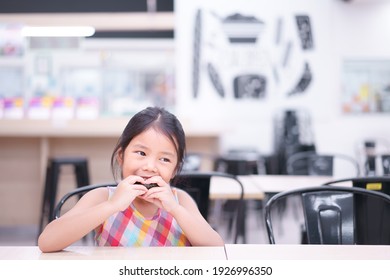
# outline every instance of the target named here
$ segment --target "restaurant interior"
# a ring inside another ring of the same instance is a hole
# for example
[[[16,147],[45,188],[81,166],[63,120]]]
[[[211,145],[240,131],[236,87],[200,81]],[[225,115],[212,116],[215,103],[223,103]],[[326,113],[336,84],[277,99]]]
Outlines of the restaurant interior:
[[[226,243],[234,243],[238,233],[238,243],[269,244],[264,214],[265,203],[282,189],[268,191],[267,187],[312,187],[334,180],[355,177],[386,177],[390,172],[390,0],[273,0],[208,1],[162,0],[123,1],[83,0],[73,4],[63,1],[36,0],[33,5],[28,1],[14,0],[0,3],[0,190],[0,245],[35,245],[46,206],[49,173],[59,161],[53,205],[78,186],[113,182],[110,166],[110,157],[118,138],[131,116],[149,106],[163,107],[175,114],[181,122],[186,133],[187,151],[184,172],[222,172],[237,176],[245,187],[242,196],[244,214],[233,214],[237,206],[238,191],[231,198],[220,181],[213,181],[207,220],[221,235]],[[280,210],[279,243],[301,243],[302,229],[296,226],[298,218],[296,203],[292,200]],[[31,27],[52,27],[55,33],[40,33]],[[390,185],[387,181],[382,192],[390,194]],[[319,163],[312,161],[314,156],[322,156]],[[86,31],[81,34],[59,32]],[[297,167],[292,164],[296,157],[298,161]],[[80,245],[91,241],[82,239]],[[303,177],[314,177],[304,182]]]

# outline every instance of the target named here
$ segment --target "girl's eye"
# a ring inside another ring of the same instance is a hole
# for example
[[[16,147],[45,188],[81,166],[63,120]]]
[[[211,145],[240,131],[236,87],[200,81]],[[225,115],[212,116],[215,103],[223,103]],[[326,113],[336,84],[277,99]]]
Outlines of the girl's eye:
[[[136,151],[136,153],[142,156],[145,156],[146,155],[145,152],[141,151]]]
[[[165,158],[160,159],[164,162],[170,162],[170,159],[166,158]]]

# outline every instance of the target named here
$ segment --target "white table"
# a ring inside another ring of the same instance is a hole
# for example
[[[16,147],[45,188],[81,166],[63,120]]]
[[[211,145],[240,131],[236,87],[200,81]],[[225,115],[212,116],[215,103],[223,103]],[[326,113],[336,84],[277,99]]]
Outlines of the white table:
[[[42,253],[37,246],[0,246],[0,260],[76,260],[80,259],[89,260],[115,259],[130,260],[215,260],[226,260],[226,254],[223,246],[215,247],[105,247],[83,246],[71,246],[59,252],[49,253]]]
[[[244,176],[238,176],[239,180],[243,183],[244,187],[255,188],[259,189],[264,193],[276,193],[289,190],[296,188],[307,187],[319,186],[325,183],[334,179],[333,177],[329,176],[306,176],[284,175],[246,175]]]
[[[210,199],[214,200],[221,199],[239,199],[241,192],[241,188],[235,180],[223,177],[219,177],[215,176],[216,177],[212,177],[210,187]],[[264,194],[263,190],[254,184],[251,179],[245,176],[239,177],[239,179],[243,185],[244,191],[244,199],[256,199],[260,200],[264,198]]]
[[[319,186],[329,181],[333,180],[333,177],[327,176],[305,176],[283,175],[242,175],[237,177],[243,185],[244,189],[244,199],[254,199],[263,200],[266,193],[276,193],[297,188],[304,187]],[[210,199],[216,200],[217,199],[238,199],[241,191],[240,186],[232,179],[220,177],[213,177],[211,180],[210,195]]]
[[[148,247],[105,247],[83,246],[71,246],[59,252],[51,253],[42,253],[37,246],[0,246],[0,260],[102,260],[106,259],[115,260],[334,260],[390,260],[390,246],[370,245],[289,245],[247,244],[226,244],[225,247]]]
[[[294,245],[290,244],[286,245],[242,244],[226,244],[225,247],[228,260],[252,260],[256,259],[261,260],[390,260],[390,246],[374,245]]]

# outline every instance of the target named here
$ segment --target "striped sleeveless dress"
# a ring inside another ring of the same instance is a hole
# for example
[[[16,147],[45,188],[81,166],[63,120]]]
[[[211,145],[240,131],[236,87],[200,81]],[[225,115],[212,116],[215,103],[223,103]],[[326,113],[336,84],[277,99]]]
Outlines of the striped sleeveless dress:
[[[145,217],[131,204],[126,210],[116,213],[111,216],[101,225],[95,230],[95,245],[100,246],[122,246],[127,247],[132,246],[137,247],[160,246],[191,246],[191,245],[178,224],[171,214],[160,208],[153,217]],[[109,197],[111,197],[114,192],[115,188],[109,187]],[[174,194],[178,202],[177,191],[175,188],[171,188]]]

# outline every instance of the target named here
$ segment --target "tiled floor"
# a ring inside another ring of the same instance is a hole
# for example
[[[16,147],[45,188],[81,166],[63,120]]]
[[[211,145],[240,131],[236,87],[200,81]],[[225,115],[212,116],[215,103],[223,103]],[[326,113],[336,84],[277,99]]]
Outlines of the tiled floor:
[[[246,243],[255,244],[268,244],[268,242],[264,222],[262,216],[262,211],[260,211],[258,205],[253,201],[249,201],[247,205],[247,214],[246,219],[247,223],[246,228]],[[13,246],[31,246],[36,245],[37,231],[37,226],[30,226],[8,227],[0,226],[0,246],[10,245]],[[217,216],[212,211],[212,217],[210,222],[213,226],[221,235],[224,239],[226,243],[234,243],[233,237],[228,232],[227,219],[224,219],[223,216]],[[281,233],[279,234],[283,243],[289,243],[294,242],[299,237],[290,230],[286,229],[289,225],[294,217],[289,217],[289,213],[293,211],[286,211],[286,215],[284,221],[287,221],[287,226],[285,222],[281,228]],[[239,238],[238,243],[243,243],[243,239]]]

